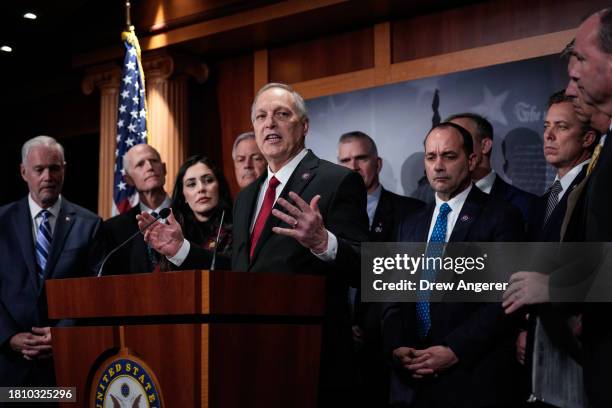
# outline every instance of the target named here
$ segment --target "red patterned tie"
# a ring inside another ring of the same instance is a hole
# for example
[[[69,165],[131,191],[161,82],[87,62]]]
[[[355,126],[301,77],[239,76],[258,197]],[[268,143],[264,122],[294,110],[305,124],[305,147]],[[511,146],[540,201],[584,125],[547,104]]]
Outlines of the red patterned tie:
[[[261,234],[272,209],[276,195],[276,187],[281,183],[273,176],[270,180],[264,198],[263,203],[256,220],[251,236],[250,258],[252,259],[257,242]]]

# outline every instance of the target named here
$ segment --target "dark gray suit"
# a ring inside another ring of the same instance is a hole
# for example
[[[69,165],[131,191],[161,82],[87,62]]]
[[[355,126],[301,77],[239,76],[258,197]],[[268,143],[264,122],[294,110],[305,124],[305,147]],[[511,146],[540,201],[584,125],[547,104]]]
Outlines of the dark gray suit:
[[[359,283],[360,263],[360,242],[367,241],[368,220],[366,210],[366,190],[361,176],[355,172],[321,159],[309,151],[292,174],[280,197],[287,198],[290,190],[296,193],[309,203],[315,195],[321,195],[319,206],[325,227],[338,238],[338,249],[335,262],[323,262],[295,239],[271,232],[274,226],[288,227],[273,215],[267,221],[256,246],[253,258],[249,260],[250,242],[250,227],[254,214],[259,191],[268,174],[263,174],[260,178],[247,187],[238,195],[234,208],[232,267],[234,271],[320,274],[326,277],[326,314],[324,323],[321,365],[321,388],[346,388],[352,386],[352,343],[349,312],[346,293],[350,284],[355,286]],[[181,268],[186,269],[209,263],[210,254],[192,244],[189,255]],[[274,208],[282,209],[277,203]]]

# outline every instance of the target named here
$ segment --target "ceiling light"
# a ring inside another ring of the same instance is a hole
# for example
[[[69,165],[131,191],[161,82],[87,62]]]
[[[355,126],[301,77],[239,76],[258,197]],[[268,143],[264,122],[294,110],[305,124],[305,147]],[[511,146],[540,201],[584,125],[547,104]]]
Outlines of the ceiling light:
[[[22,16],[27,19],[34,20],[37,18],[37,15],[33,13],[29,12],[26,13]]]
[[[8,52],[6,53],[12,52],[12,48],[6,45],[4,45],[0,47],[0,50],[4,52]]]

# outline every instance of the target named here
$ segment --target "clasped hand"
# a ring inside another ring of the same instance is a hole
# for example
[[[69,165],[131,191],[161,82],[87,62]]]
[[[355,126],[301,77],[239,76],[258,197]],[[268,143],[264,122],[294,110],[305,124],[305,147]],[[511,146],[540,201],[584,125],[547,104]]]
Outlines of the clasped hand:
[[[20,354],[27,360],[42,359],[51,357],[52,353],[52,341],[50,327],[33,327],[31,332],[23,332],[13,335],[10,340],[10,346],[12,350]]]
[[[436,376],[458,362],[458,358],[455,354],[449,347],[439,345],[426,348],[421,350],[410,347],[399,347],[393,351],[393,357],[396,363],[402,368],[411,372],[412,377],[418,379],[428,376]]]

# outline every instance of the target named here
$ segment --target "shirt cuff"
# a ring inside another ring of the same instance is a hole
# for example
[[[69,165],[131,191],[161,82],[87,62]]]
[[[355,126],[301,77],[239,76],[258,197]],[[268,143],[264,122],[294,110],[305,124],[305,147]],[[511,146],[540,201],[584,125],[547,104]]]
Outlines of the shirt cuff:
[[[327,230],[328,237],[328,241],[327,248],[324,252],[320,253],[316,253],[311,250],[311,251],[315,256],[323,261],[328,262],[334,261],[336,259],[338,247],[338,243],[337,239],[334,234]]]
[[[188,240],[184,239],[182,244],[179,250],[175,255],[171,257],[167,257],[168,260],[173,264],[178,267],[180,267],[186,259],[189,253],[190,249],[190,244]]]

